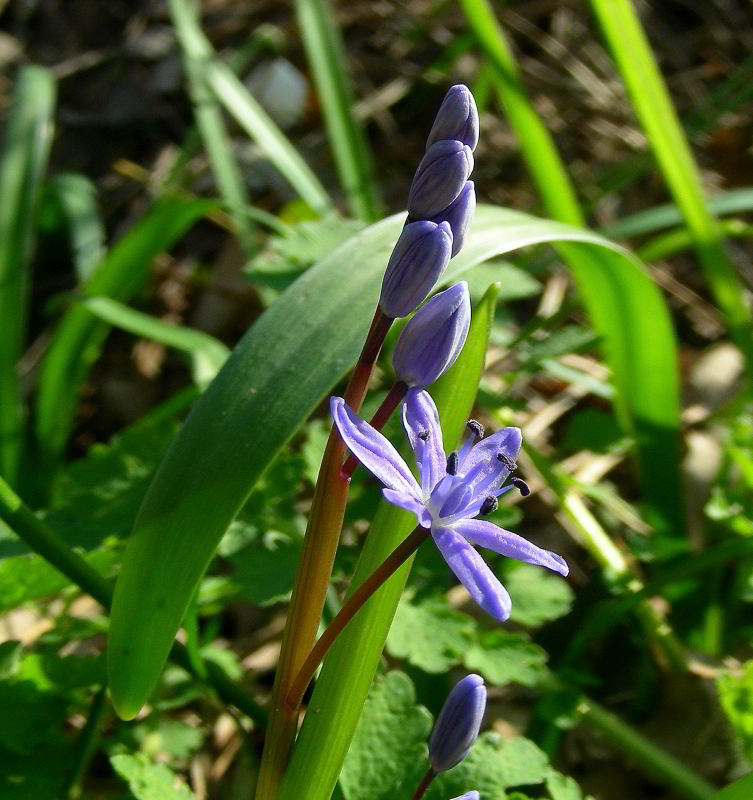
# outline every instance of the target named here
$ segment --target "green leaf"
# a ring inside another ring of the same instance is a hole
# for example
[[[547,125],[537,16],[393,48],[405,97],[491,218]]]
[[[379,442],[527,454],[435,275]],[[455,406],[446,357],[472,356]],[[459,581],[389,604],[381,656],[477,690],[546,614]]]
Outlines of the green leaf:
[[[474,302],[478,302],[493,282],[500,282],[500,288],[498,302],[523,299],[539,294],[541,290],[541,283],[526,272],[502,259],[492,259],[470,269],[465,273],[464,278],[468,283],[471,296]]]
[[[556,619],[569,613],[573,600],[573,591],[564,579],[541,568],[522,563],[507,561],[505,565],[503,582],[512,599],[511,620],[525,626],[536,627],[546,622]]]
[[[753,773],[751,773],[723,789],[712,797],[710,800],[749,800],[753,791]]]
[[[492,685],[503,686],[511,682],[527,686],[536,686],[547,674],[547,654],[542,648],[530,641],[526,634],[512,633],[501,630],[494,630],[479,634],[477,640],[466,653],[464,663],[469,670],[481,673]]]
[[[413,683],[401,672],[391,672],[374,682],[367,699],[340,777],[340,785],[346,800],[375,800],[399,796],[400,787],[405,783],[406,777],[421,773],[428,766],[426,741],[431,730],[431,716],[424,708],[416,705]]]
[[[547,776],[546,781],[546,785],[553,800],[594,800],[590,795],[585,797],[577,783],[573,778],[551,770]]]
[[[194,382],[200,387],[208,386],[229,356],[230,350],[220,341],[201,331],[165,322],[106,297],[91,297],[83,300],[82,305],[100,319],[116,327],[147,339],[153,340],[187,353],[191,356]]]
[[[409,562],[379,589],[340,636],[325,660],[308,708],[316,713],[307,713],[284,779],[280,800],[297,800],[304,795],[309,800],[329,800],[334,788],[353,735],[410,570]],[[430,389],[439,410],[445,446],[451,447],[459,440],[470,413],[483,366],[499,287],[495,284],[475,309],[467,342],[456,364]],[[415,516],[381,500],[362,550],[351,585],[351,592],[364,581],[415,526]],[[401,452],[410,452],[405,441]]]
[[[415,604],[404,596],[398,607],[387,640],[387,649],[393,656],[403,659],[429,673],[441,673],[460,662],[474,639],[474,624],[471,617],[448,607],[445,597],[432,597]]]
[[[196,800],[196,797],[185,784],[181,782],[171,770],[164,765],[156,765],[151,762],[148,757],[142,754],[134,756],[123,754],[113,756],[109,761],[118,774],[127,781],[131,792],[137,800]]]
[[[31,279],[29,268],[35,228],[37,204],[51,144],[56,88],[52,74],[41,67],[28,65],[19,70],[14,92],[12,109],[7,122],[0,172],[0,302],[0,314],[3,330],[0,340],[0,415],[0,472],[12,487],[18,480],[24,450],[22,400],[17,365],[26,343],[27,302]]]
[[[109,642],[110,685],[115,706],[125,717],[135,715],[153,689],[189,601],[219,541],[262,472],[355,361],[375,306],[384,267],[403,220],[402,214],[369,227],[306,272],[261,317],[241,341],[207,392],[199,399],[148,491],[127,551],[115,593]],[[618,389],[618,404],[624,424],[637,433],[639,461],[649,502],[655,502],[657,512],[680,513],[676,452],[678,424],[676,356],[670,322],[660,293],[640,265],[621,250],[592,233],[499,208],[479,207],[468,243],[451,264],[444,280],[452,281],[476,264],[521,246],[566,238],[568,252],[578,254],[588,306],[603,337]]]
[[[753,762],[753,659],[745,664],[741,675],[726,674],[720,676],[717,680],[717,686],[719,691],[721,706],[740,740],[747,759]]]
[[[50,471],[66,442],[73,422],[78,392],[90,368],[97,359],[110,327],[79,304],[71,307],[64,316],[43,361],[40,379],[36,425],[37,444],[44,469]],[[147,280],[151,263],[157,255],[170,247],[201,217],[216,205],[211,201],[164,198],[156,203],[149,212],[115,245],[80,291],[86,297],[103,296],[126,302],[140,289]]]
[[[480,792],[481,796],[490,800],[505,800],[507,789],[544,782],[550,769],[547,757],[533,742],[524,738],[504,739],[496,733],[485,733],[480,736],[465,760],[451,770],[438,776],[426,794],[426,800],[443,800],[460,795],[472,788]]]

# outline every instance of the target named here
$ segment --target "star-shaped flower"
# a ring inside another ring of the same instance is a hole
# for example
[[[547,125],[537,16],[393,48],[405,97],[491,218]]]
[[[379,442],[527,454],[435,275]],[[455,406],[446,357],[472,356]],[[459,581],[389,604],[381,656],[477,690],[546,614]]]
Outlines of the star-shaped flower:
[[[348,407],[342,398],[331,397],[330,407],[336,425],[348,448],[384,485],[383,495],[389,502],[415,513],[420,525],[431,530],[431,534],[444,559],[477,603],[498,620],[505,621],[509,616],[512,603],[507,592],[472,545],[488,548],[499,554],[532,564],[546,567],[563,575],[569,574],[568,566],[561,556],[538,547],[516,534],[478,517],[496,510],[499,496],[516,487],[527,495],[527,486],[517,478],[505,483],[513,470],[523,440],[519,428],[507,427],[484,439],[482,426],[473,420],[468,423],[469,435],[461,449],[445,457],[438,412],[431,396],[424,390],[412,389],[407,393],[403,410],[403,422],[415,455],[420,475],[420,486],[400,455],[387,439]]]

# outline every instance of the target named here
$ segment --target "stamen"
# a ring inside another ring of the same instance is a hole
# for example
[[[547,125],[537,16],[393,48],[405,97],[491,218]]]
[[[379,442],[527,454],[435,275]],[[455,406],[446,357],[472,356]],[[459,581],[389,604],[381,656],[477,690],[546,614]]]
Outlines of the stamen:
[[[458,462],[458,453],[454,450],[447,458],[446,470],[447,474],[453,476],[457,474]]]
[[[497,510],[499,505],[498,501],[496,497],[491,495],[486,497],[480,509],[479,514],[482,516],[489,514]]]
[[[421,430],[418,434],[418,438],[425,442],[429,439],[429,435],[430,435],[428,430]]]
[[[499,452],[496,457],[498,461],[500,461],[511,473],[517,469],[517,465],[516,461],[512,459],[503,452]]]
[[[525,497],[530,494],[530,489],[526,482],[519,478],[512,478],[510,483],[520,490],[521,496]]]
[[[470,419],[467,423],[466,427],[470,430],[471,433],[479,439],[482,439],[484,436],[484,427],[481,423],[474,419]]]

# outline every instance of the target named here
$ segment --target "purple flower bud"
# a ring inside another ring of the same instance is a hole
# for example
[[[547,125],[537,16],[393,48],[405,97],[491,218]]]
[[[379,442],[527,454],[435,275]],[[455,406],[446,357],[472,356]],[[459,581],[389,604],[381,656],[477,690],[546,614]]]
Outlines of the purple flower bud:
[[[429,219],[443,212],[460,194],[473,169],[474,161],[470,147],[455,139],[444,139],[435,143],[427,150],[418,167],[409,192],[408,205],[409,214],[415,219]]]
[[[433,770],[437,773],[449,770],[458,764],[466,757],[478,735],[486,705],[486,688],[482,677],[472,673],[457,683],[446,700],[434,727],[429,743],[429,759]]]
[[[480,795],[478,791],[473,790],[453,799],[454,800],[480,800]]]
[[[450,224],[445,222],[438,225],[430,221],[422,220],[405,225],[390,257],[383,281],[379,304],[383,312],[388,316],[394,318],[406,316],[411,312],[425,299],[446,267],[450,257],[452,246],[452,235]]]
[[[452,258],[462,249],[465,236],[476,209],[476,200],[474,182],[467,181],[460,194],[449,207],[436,216],[431,220],[437,223],[445,221],[449,222],[453,235]]]
[[[464,84],[456,84],[449,89],[436,116],[434,123],[427,140],[427,148],[437,141],[444,139],[455,139],[475,150],[479,136],[479,118],[474,98],[470,90]]]
[[[471,315],[470,300],[467,283],[463,280],[435,296],[419,310],[403,329],[392,356],[392,362],[398,378],[409,386],[425,388],[431,384],[453,364],[464,346],[468,333]]]

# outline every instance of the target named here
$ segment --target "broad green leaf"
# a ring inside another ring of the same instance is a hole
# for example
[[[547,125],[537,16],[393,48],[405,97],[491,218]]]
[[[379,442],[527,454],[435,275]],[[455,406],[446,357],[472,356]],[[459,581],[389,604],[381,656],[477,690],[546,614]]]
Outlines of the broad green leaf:
[[[753,761],[753,660],[749,660],[745,665],[741,675],[726,674],[719,677],[717,683],[722,708],[736,733],[742,745],[746,756],[749,761]]]
[[[137,800],[196,800],[196,796],[177,777],[167,766],[160,764],[153,764],[146,755],[140,754],[135,756],[124,754],[113,756],[110,760],[113,767],[120,776],[127,781],[131,792]]]
[[[82,305],[100,319],[114,326],[148,339],[153,340],[185,352],[191,356],[194,380],[199,387],[204,387],[210,383],[229,356],[230,351],[222,342],[201,331],[165,322],[106,297],[91,297],[83,300]]]
[[[384,267],[404,218],[399,214],[365,229],[301,276],[258,320],[242,340],[206,393],[200,398],[154,479],[140,512],[116,588],[110,633],[110,684],[116,709],[125,716],[134,716],[152,691],[191,596],[218,543],[260,475],[356,359],[376,303]],[[475,264],[525,245],[556,241],[580,264],[579,282],[596,328],[601,334],[618,389],[617,404],[624,424],[637,434],[639,463],[647,498],[658,514],[679,514],[679,480],[675,455],[678,418],[676,359],[672,327],[660,294],[640,265],[625,252],[592,233],[499,208],[481,206],[465,249],[451,264],[444,279],[451,282]]]
[[[393,656],[403,659],[429,673],[440,673],[459,663],[473,641],[475,632],[472,618],[450,608],[444,598],[432,597],[414,604],[411,600],[404,597],[397,609],[387,640],[387,649]]]
[[[469,286],[469,291],[474,302],[479,301],[490,285],[495,282],[500,282],[498,302],[515,300],[527,298],[539,294],[542,288],[540,282],[523,270],[502,259],[492,259],[468,270],[463,276]]]
[[[548,775],[550,768],[547,756],[532,742],[526,738],[505,739],[494,733],[484,733],[479,738],[464,761],[451,770],[438,776],[426,795],[426,800],[443,800],[460,795],[472,788],[480,792],[481,796],[490,800],[505,800],[507,789],[542,783]]]
[[[41,67],[28,64],[19,70],[14,91],[12,109],[6,124],[0,171],[0,303],[0,319],[3,325],[0,340],[0,442],[0,472],[12,487],[21,476],[20,471],[24,448],[22,398],[17,368],[17,363],[26,345],[26,330],[28,293],[31,282],[30,267],[38,198],[47,163],[51,141],[56,88],[52,74]]]
[[[506,563],[503,582],[512,599],[511,620],[521,625],[535,627],[565,615],[569,612],[573,601],[573,592],[569,585],[562,577],[535,566],[513,561]]]
[[[493,630],[478,634],[477,639],[465,655],[464,664],[469,670],[478,672],[493,685],[503,686],[511,682],[533,687],[547,676],[547,654],[541,647],[531,642],[525,634],[513,633],[502,630]]]
[[[753,772],[730,785],[711,797],[710,800],[749,800],[753,793]]]
[[[309,800],[329,800],[336,783],[353,735],[410,570],[412,559],[379,589],[340,636],[325,660],[308,707],[311,713],[307,713],[287,770],[282,788],[281,800],[296,800],[304,795]],[[454,365],[431,389],[440,414],[444,443],[447,448],[454,446],[460,438],[470,413],[483,366],[496,302],[498,286],[494,285],[474,311],[468,339],[462,353]],[[415,516],[381,500],[362,550],[351,585],[352,591],[378,566],[415,526]],[[411,452],[404,441],[402,451],[404,455]]]
[[[428,765],[426,743],[431,730],[431,716],[424,708],[416,705],[414,686],[407,676],[399,672],[391,672],[374,682],[366,702],[340,777],[340,785],[346,800],[376,800],[400,796],[400,787],[405,785],[407,776],[418,775],[418,781]]]
[[[74,305],[65,314],[42,363],[38,400],[36,435],[43,467],[50,470],[66,443],[73,422],[78,392],[100,350],[110,328],[81,305]],[[152,260],[160,253],[172,246],[194,223],[215,205],[212,201],[163,198],[117,243],[96,269],[88,282],[81,287],[81,293],[87,297],[103,296],[126,302],[146,283]]]

